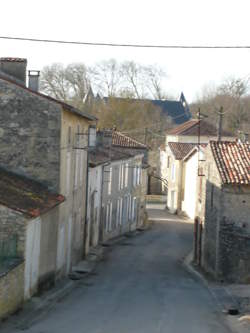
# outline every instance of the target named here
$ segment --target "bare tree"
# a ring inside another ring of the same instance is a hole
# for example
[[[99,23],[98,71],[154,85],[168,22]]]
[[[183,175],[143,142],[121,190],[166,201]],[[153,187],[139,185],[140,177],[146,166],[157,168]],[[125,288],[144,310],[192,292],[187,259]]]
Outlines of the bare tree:
[[[236,78],[231,78],[227,79],[221,84],[216,88],[211,89],[207,89],[203,91],[203,95],[191,106],[191,111],[196,112],[198,107],[200,107],[203,113],[204,113],[208,116],[208,120],[216,125],[218,120],[217,112],[222,105],[224,112],[224,128],[230,131],[236,135],[239,131],[246,127],[245,124],[249,122],[250,118],[250,100],[248,94],[249,88],[248,83],[248,79]]]
[[[166,99],[167,95],[163,88],[163,86],[162,82],[163,78],[166,78],[166,73],[160,68],[156,66],[148,65],[150,66],[144,66],[143,69],[146,84],[152,96],[156,99]]]
[[[83,104],[83,99],[90,85],[88,74],[88,71],[85,65],[80,63],[71,64],[65,67],[61,64],[56,63],[49,66],[44,67],[41,74],[41,90],[45,93],[60,100],[67,102],[69,102],[78,107],[81,108]]]
[[[118,93],[121,81],[121,69],[120,64],[115,61],[117,60],[111,59],[107,61],[103,61],[90,68],[91,81],[96,90],[107,96],[116,96]]]

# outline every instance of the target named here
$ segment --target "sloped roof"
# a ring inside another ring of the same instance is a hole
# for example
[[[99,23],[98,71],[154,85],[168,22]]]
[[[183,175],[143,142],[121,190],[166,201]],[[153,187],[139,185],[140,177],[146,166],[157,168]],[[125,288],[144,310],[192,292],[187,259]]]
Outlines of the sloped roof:
[[[0,167],[0,204],[20,212],[29,217],[36,217],[48,211],[52,208],[61,203],[66,199],[61,195],[53,193],[50,191],[43,185],[37,182],[11,172],[7,171]]]
[[[172,142],[168,142],[169,147],[174,156],[176,160],[181,160],[186,157],[195,146],[197,146],[197,144],[193,143],[184,143]]]
[[[52,102],[56,103],[60,105],[68,111],[72,113],[76,114],[89,120],[97,120],[97,118],[83,111],[79,110],[72,106],[62,101],[56,99],[49,96],[33,90],[27,87],[22,84],[17,82],[13,79],[9,78],[11,77],[0,71],[0,79],[12,84],[13,84],[33,94],[46,99]]]
[[[117,146],[129,148],[142,148],[147,149],[147,146],[144,144],[122,133],[118,131],[114,131],[113,129],[112,134],[112,145]]]
[[[232,142],[223,142],[211,141],[210,144],[211,149],[215,162],[223,183],[226,184],[246,185],[250,185],[250,144],[246,143]]]
[[[202,119],[203,120],[194,119],[192,119],[176,127],[168,132],[168,135],[172,135],[191,136],[198,136],[199,132],[199,123],[200,125],[200,135],[203,136],[217,136],[218,131],[216,127],[210,123]],[[228,137],[232,136],[232,134],[224,130],[222,130],[222,136],[226,136]]]
[[[118,147],[110,146],[112,147],[107,147],[99,146],[101,147],[96,147],[96,148],[89,152],[89,162],[90,166],[94,167],[99,165],[113,161],[128,159],[137,155],[138,155],[138,152],[130,152],[126,151],[126,153],[122,147]]]
[[[174,124],[181,124],[184,122],[188,121],[191,117],[191,115],[189,111],[184,108],[182,103],[180,101],[162,100],[152,100],[152,103],[161,109],[163,113],[171,118]]]
[[[143,104],[147,103],[151,103],[155,106],[160,109],[163,114],[170,117],[174,124],[182,124],[182,123],[187,121],[191,118],[191,114],[188,108],[189,107],[184,107],[182,102],[177,100],[178,101],[166,100],[158,100],[142,99],[128,98],[112,97],[112,99],[114,99],[119,102],[120,101],[121,102],[126,101],[132,103],[137,103],[137,105],[141,105],[143,108]],[[109,100],[109,97],[105,97],[102,99],[106,102],[110,101]]]

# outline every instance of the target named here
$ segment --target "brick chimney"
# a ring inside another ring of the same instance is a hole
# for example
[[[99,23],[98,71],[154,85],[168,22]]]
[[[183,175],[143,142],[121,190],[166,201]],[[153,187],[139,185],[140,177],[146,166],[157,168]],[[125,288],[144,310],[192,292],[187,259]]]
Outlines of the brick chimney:
[[[21,83],[26,86],[26,75],[27,59],[21,58],[0,58],[0,71],[1,71],[9,76],[15,80],[15,79],[20,83]]]
[[[40,71],[33,70],[29,70],[28,73],[29,83],[28,81],[28,86],[31,90],[36,91],[38,92],[39,90],[39,81]]]

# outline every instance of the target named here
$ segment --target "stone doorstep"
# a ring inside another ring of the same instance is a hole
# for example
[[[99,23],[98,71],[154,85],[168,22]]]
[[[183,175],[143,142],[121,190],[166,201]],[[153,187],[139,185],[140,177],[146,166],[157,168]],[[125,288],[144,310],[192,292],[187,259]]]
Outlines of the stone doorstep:
[[[96,265],[95,261],[92,261],[84,260],[80,262],[77,265],[72,267],[72,272],[81,273],[91,273],[94,269]]]

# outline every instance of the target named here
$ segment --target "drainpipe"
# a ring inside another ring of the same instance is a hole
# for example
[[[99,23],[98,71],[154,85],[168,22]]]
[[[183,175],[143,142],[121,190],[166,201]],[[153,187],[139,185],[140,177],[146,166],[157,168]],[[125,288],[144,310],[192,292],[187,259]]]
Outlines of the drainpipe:
[[[87,214],[88,204],[88,186],[89,162],[89,153],[88,149],[89,145],[89,128],[88,126],[87,143],[87,160],[86,177],[86,191],[85,208],[85,216],[84,233],[84,248],[83,255],[85,258],[86,254],[86,244],[87,240],[88,224],[88,218]]]

